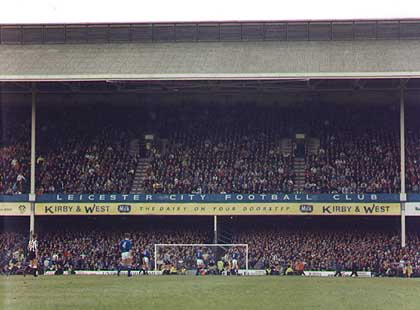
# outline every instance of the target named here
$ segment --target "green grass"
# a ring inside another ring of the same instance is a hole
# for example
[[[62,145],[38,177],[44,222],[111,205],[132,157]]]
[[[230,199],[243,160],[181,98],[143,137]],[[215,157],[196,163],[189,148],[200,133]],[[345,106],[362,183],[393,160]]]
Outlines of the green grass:
[[[135,277],[131,278],[111,276],[69,276],[29,277],[16,276],[12,277],[0,277],[0,309],[28,309],[32,310],[61,309],[156,309],[228,309],[232,310],[290,309],[355,309],[402,309],[420,309],[420,279],[378,278],[316,278],[294,277],[201,277],[185,276]]]

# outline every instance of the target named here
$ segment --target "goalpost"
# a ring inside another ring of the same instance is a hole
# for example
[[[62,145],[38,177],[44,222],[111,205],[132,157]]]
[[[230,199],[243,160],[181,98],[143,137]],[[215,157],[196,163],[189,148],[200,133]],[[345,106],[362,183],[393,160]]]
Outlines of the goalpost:
[[[236,247],[239,251],[241,256],[245,256],[243,257],[245,265],[244,268],[238,268],[244,270],[245,270],[245,274],[248,274],[249,253],[249,249],[248,244],[216,244],[211,244],[154,244],[154,270],[157,271],[158,269],[158,262],[163,261],[162,253],[164,248],[193,248],[193,253],[188,254],[191,255],[192,254],[195,260],[196,251],[194,248],[202,248],[207,249],[206,253],[211,252],[212,253],[208,255],[213,255],[216,261],[222,259],[222,255],[216,253],[218,249],[225,255],[229,255],[229,249],[232,250]],[[183,260],[184,260],[184,257],[178,257]],[[210,248],[213,251],[209,251]],[[238,266],[241,267],[241,264]]]

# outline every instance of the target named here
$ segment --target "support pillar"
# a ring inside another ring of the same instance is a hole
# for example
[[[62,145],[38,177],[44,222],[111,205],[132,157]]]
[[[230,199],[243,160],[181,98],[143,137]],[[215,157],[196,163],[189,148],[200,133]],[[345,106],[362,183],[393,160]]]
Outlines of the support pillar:
[[[405,178],[405,111],[404,92],[404,88],[401,84],[400,97],[400,168],[401,194],[400,192],[401,215],[401,246],[404,247],[406,246],[405,208],[405,203],[407,199],[406,197]]]
[[[217,244],[218,242],[217,224],[217,217],[218,216],[214,215],[214,244]]]
[[[30,237],[35,231],[35,202],[36,198],[35,193],[35,172],[36,156],[36,152],[35,147],[36,143],[35,138],[36,140],[36,83],[32,83],[32,93],[31,124],[31,164],[30,185],[30,189],[29,200],[31,205],[30,212]]]

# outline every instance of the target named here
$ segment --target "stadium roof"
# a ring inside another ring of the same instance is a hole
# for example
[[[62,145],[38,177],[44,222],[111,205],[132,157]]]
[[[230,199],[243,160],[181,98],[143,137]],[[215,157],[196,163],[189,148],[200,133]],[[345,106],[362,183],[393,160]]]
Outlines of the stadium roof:
[[[0,25],[0,81],[79,81],[140,80],[215,80],[358,78],[401,78],[420,77],[420,20],[367,20],[363,21],[291,21],[214,23],[98,24],[46,25]]]
[[[420,19],[402,20],[372,20],[310,21],[274,21],[222,22],[134,23],[71,24],[52,24],[0,25],[0,44],[27,44],[60,43],[68,44],[77,43],[105,43],[128,42],[197,42],[220,41],[319,41],[380,40],[400,39],[405,40],[420,39]]]
[[[0,81],[15,81],[48,80],[52,81],[79,80],[145,80],[248,79],[337,78],[420,77],[420,40],[374,40],[372,41],[340,41],[226,42],[140,43],[102,44],[53,44],[31,45],[0,45]]]

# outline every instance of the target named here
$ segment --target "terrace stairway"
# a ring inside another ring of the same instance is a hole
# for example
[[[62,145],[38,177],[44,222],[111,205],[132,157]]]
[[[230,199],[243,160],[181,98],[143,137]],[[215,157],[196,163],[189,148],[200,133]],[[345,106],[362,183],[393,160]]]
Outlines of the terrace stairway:
[[[147,175],[147,171],[151,166],[151,158],[146,157],[142,157],[138,162],[134,176],[134,178],[130,193],[144,193],[144,181]],[[134,139],[130,141],[129,150],[129,154],[132,155],[140,154],[143,156],[145,156],[147,152],[146,149],[146,142],[138,139]]]
[[[134,176],[134,178],[132,186],[130,193],[135,193],[137,194],[144,193],[144,182],[147,175],[147,171],[151,166],[151,159],[149,158],[141,158],[138,163],[137,166]]]
[[[294,192],[302,192],[304,187],[305,181],[305,164],[306,166],[305,158],[297,157],[295,157],[293,163],[293,167],[295,175]]]
[[[305,172],[306,162],[307,156],[304,157],[306,158],[300,157],[296,157],[294,158],[293,167],[295,175],[294,193],[295,192],[303,192],[305,181]],[[308,139],[305,145],[306,153],[306,155],[312,155],[318,154],[318,153],[320,146],[320,142],[319,138],[308,138]]]

